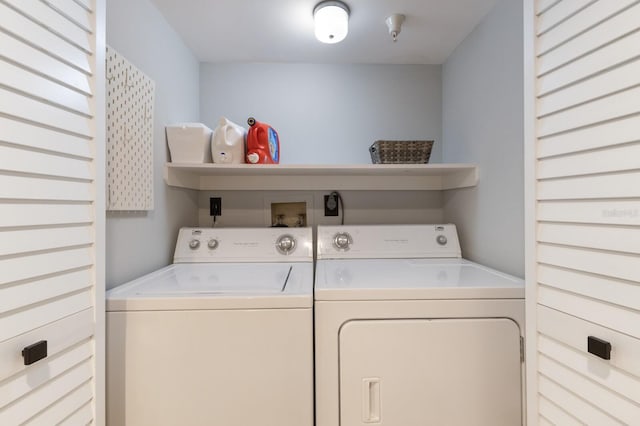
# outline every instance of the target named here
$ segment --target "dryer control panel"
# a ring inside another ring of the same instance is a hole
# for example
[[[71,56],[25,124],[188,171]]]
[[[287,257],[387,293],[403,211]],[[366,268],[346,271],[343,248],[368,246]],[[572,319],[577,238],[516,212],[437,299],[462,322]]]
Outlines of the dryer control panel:
[[[182,228],[179,232],[174,257],[174,263],[236,262],[313,262],[313,251],[312,232],[311,228]]]
[[[377,259],[394,258],[461,258],[461,252],[456,227],[452,224],[435,224],[433,225],[370,225],[318,226],[318,259],[365,258]]]

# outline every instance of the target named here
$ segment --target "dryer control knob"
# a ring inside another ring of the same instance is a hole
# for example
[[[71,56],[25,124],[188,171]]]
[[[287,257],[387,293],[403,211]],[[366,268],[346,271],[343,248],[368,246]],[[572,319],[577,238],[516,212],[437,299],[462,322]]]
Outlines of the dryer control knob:
[[[217,248],[219,244],[218,240],[216,239],[210,239],[207,244],[209,249],[213,250]]]
[[[199,248],[200,246],[200,240],[196,239],[192,239],[189,243],[189,245],[190,249],[194,250]]]
[[[436,240],[438,244],[443,246],[447,244],[448,241],[446,236],[444,235],[438,235],[436,239]]]
[[[276,243],[276,247],[278,251],[282,254],[287,255],[291,254],[296,248],[296,239],[291,235],[287,234],[279,237]]]
[[[349,250],[352,240],[351,236],[347,233],[337,233],[334,237],[334,238],[333,242],[335,247],[339,250],[345,250],[343,251]]]

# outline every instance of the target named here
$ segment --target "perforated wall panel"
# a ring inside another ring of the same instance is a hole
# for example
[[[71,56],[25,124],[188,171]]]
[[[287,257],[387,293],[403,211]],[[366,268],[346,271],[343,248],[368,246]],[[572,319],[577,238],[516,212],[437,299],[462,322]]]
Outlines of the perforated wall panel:
[[[153,117],[155,83],[118,53],[108,46],[106,60],[107,98],[107,209],[114,211],[137,211],[153,209]]]

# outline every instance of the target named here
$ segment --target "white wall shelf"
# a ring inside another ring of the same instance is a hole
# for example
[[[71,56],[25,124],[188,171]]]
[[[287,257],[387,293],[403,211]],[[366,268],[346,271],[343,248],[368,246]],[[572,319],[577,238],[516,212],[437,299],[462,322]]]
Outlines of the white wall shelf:
[[[467,164],[397,164],[321,165],[297,165],[195,164],[165,163],[164,176],[167,185],[200,190],[386,190],[444,190],[476,186],[478,180],[478,166]]]

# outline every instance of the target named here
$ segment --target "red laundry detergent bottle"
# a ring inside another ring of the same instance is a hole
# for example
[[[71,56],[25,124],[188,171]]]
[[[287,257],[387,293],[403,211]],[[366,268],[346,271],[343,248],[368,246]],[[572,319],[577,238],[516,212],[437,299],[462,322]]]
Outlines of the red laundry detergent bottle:
[[[258,122],[251,116],[247,121],[249,128],[247,135],[247,139],[246,162],[252,164],[278,164],[280,151],[279,140],[278,134],[272,127],[267,124]]]

